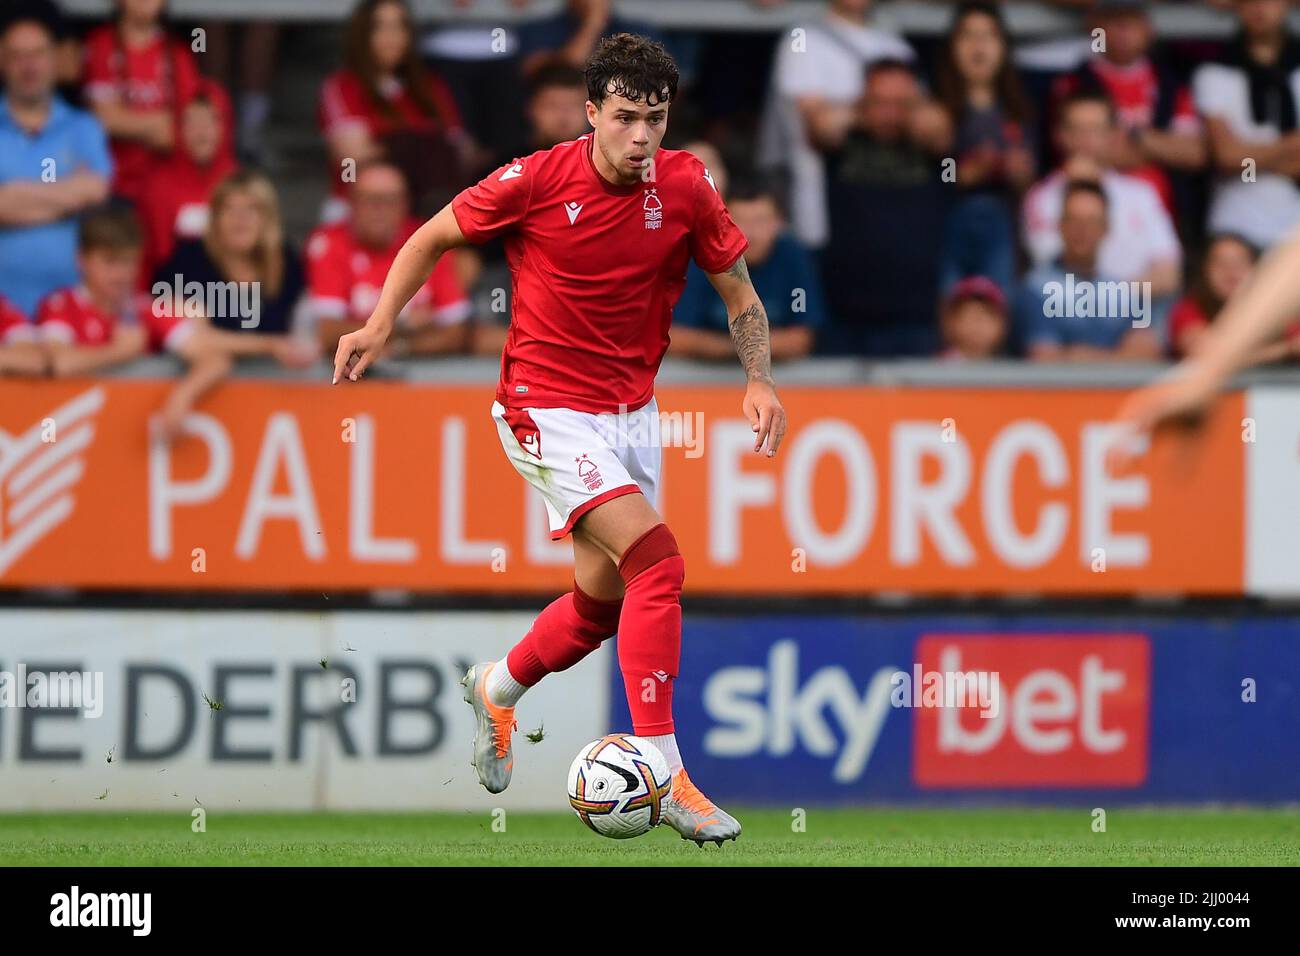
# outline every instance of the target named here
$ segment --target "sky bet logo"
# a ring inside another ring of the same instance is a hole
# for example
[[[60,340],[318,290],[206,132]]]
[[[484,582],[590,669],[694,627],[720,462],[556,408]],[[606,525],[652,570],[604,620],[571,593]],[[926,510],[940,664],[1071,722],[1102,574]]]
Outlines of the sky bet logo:
[[[913,776],[921,788],[1136,787],[1145,781],[1148,769],[1148,735],[1150,719],[1150,649],[1146,636],[1046,635],[986,636],[924,636],[917,644],[917,659],[925,670],[989,671],[1001,675],[1001,705],[998,715],[985,719],[968,710],[945,708],[915,710]]]

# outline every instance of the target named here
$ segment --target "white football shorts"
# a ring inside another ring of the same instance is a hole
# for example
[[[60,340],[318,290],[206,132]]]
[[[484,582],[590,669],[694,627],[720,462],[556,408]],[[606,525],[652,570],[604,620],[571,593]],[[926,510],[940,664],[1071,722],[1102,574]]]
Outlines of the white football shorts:
[[[532,408],[508,409],[495,401],[491,410],[504,450],[518,473],[542,494],[545,501],[553,540],[563,539],[582,515],[609,499],[639,491],[657,508],[662,456],[660,426],[657,402],[653,400],[632,412],[597,414],[562,408]]]

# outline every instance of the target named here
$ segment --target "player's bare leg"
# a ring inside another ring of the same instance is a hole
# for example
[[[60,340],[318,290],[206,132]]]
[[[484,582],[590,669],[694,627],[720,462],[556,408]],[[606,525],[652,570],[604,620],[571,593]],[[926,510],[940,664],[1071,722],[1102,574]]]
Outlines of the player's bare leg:
[[[623,581],[614,563],[601,548],[576,531],[573,536],[575,590],[557,599],[539,615],[531,629],[504,659],[474,664],[461,682],[466,687],[465,700],[474,707],[477,723],[472,759],[481,783],[489,792],[498,793],[508,787],[514,760],[511,737],[517,726],[513,709],[525,692],[547,674],[572,667],[616,632],[623,596]]]
[[[672,717],[672,689],[680,661],[681,621],[680,595],[685,569],[675,539],[660,516],[642,494],[627,494],[602,503],[580,519],[578,527],[585,538],[597,545],[616,566],[625,588],[618,630],[618,653],[635,734],[655,744],[665,756],[673,777],[671,798],[665,808],[664,820],[683,837],[703,846],[704,841],[722,842],[740,836],[741,824],[719,808],[694,785],[684,769],[675,738]]]

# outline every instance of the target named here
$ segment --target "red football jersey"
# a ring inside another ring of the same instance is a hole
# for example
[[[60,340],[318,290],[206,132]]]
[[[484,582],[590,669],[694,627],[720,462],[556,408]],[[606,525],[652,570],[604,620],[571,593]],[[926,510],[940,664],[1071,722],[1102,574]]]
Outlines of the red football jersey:
[[[200,86],[201,78],[189,47],[161,31],[152,42],[139,48],[126,49],[114,25],[106,25],[92,31],[87,37],[85,47],[85,95],[89,102],[114,97],[132,110],[149,111],[166,108],[174,110],[193,95]],[[114,191],[133,200],[144,193],[151,173],[167,157],[136,141],[115,139],[111,143],[114,162]]]
[[[12,344],[19,342],[29,342],[35,339],[34,326],[20,310],[1,295],[0,298],[0,345]]]
[[[120,314],[113,314],[94,303],[83,286],[55,291],[41,301],[36,310],[36,322],[40,337],[47,341],[82,346],[100,346],[109,343],[119,322],[142,322],[149,333],[151,349],[177,348],[190,327],[185,316],[153,315],[151,296],[140,295]]]
[[[418,220],[408,220],[386,249],[374,250],[361,245],[346,222],[319,228],[310,237],[307,247],[307,267],[308,285],[315,315],[328,318],[349,318],[360,323],[368,319],[378,302],[385,278],[403,244],[420,227]],[[416,293],[408,307],[432,308],[434,322],[440,325],[451,325],[468,319],[472,306],[458,278],[452,258],[445,256],[440,258],[428,280]]]
[[[513,312],[503,356],[497,399],[506,407],[564,407],[594,413],[634,410],[651,401],[655,377],[668,344],[672,309],[684,287],[688,261],[692,259],[708,274],[724,273],[744,253],[748,243],[729,215],[701,160],[686,151],[659,150],[654,157],[654,178],[631,186],[612,185],[597,172],[591,157],[592,133],[507,164],[456,196],[451,206],[464,236],[474,244],[502,235],[513,278]]]

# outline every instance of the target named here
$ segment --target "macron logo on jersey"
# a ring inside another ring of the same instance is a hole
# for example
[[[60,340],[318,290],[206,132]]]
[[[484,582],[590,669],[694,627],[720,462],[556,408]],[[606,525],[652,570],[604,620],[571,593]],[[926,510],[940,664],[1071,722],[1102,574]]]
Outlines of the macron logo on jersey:
[[[714,191],[717,192],[717,188],[713,178],[709,170],[705,168],[703,175],[706,180]]]
[[[498,179],[502,182],[521,176],[523,171],[523,164],[516,163],[505,171]]]
[[[575,202],[566,202],[564,207],[571,225],[575,224],[579,214],[581,213],[583,206]]]

